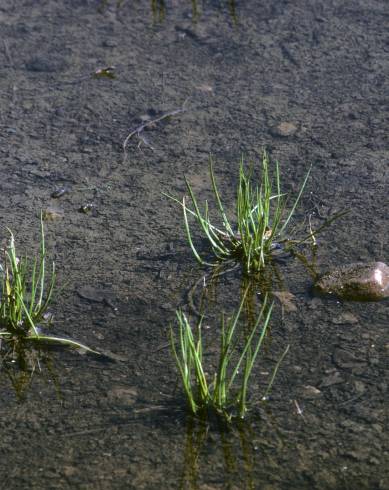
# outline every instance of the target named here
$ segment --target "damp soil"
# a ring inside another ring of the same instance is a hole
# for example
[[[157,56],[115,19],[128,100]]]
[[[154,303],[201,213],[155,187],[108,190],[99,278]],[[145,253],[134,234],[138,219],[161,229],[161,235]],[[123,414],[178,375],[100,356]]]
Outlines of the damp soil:
[[[29,252],[39,245],[39,211],[46,210],[47,252],[57,265],[58,287],[52,307],[55,334],[74,338],[106,354],[102,358],[59,349],[50,352],[27,377],[3,364],[0,373],[1,400],[0,487],[6,489],[76,488],[85,489],[129,488],[258,489],[388,489],[387,447],[388,399],[388,301],[365,303],[342,302],[311,296],[312,279],[299,259],[289,258],[277,264],[278,296],[266,345],[252,379],[249,417],[245,422],[226,427],[189,418],[167,343],[167,330],[178,306],[187,307],[189,289],[207,270],[197,265],[186,242],[180,209],[161,194],[185,195],[184,174],[188,177],[200,199],[210,198],[208,159],[213,154],[215,171],[226,206],[232,208],[239,158],[256,161],[263,147],[281,164],[284,191],[296,192],[311,164],[311,175],[294,221],[319,227],[327,217],[346,208],[351,211],[319,235],[314,267],[322,272],[336,265],[361,261],[388,261],[388,99],[384,89],[389,75],[387,30],[389,11],[387,0],[247,1],[167,2],[16,0],[0,6],[1,57],[0,94],[1,241],[4,245],[11,227],[21,249]],[[211,356],[218,347],[217,318],[221,310],[232,311],[242,287],[238,271],[222,276],[208,299],[207,344]],[[291,347],[281,367],[268,402],[260,399],[273,368],[288,343]],[[131,136],[124,155],[123,142],[133,129],[163,114],[186,109]],[[260,287],[252,292],[253,309],[260,304]],[[200,302],[201,286],[194,298]],[[197,245],[205,251],[199,235]]]

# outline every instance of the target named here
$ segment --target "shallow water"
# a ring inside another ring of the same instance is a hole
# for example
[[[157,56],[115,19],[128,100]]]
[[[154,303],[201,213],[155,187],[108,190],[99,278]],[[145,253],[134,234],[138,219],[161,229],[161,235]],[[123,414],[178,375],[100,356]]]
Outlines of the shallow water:
[[[266,146],[272,158],[280,161],[284,190],[296,192],[311,164],[312,172],[294,222],[306,222],[311,213],[313,226],[320,226],[329,215],[348,208],[351,212],[320,234],[315,267],[318,272],[347,262],[388,261],[388,203],[387,104],[384,87],[388,74],[386,34],[387,2],[378,0],[270,2],[127,2],[79,0],[68,2],[15,0],[1,10],[2,58],[3,70],[0,78],[1,170],[0,195],[2,240],[7,240],[6,226],[11,227],[23,249],[30,250],[39,240],[39,210],[59,207],[64,215],[46,223],[47,247],[57,265],[59,291],[54,300],[55,333],[74,338],[109,355],[102,359],[65,351],[51,352],[52,367],[36,371],[21,400],[3,369],[0,384],[2,392],[0,476],[4,488],[259,488],[263,489],[388,488],[387,459],[388,301],[363,304],[315,298],[309,293],[313,280],[297,258],[281,263],[277,288],[294,294],[295,311],[287,311],[277,303],[266,348],[252,380],[251,411],[247,423],[229,428],[195,423],[186,416],[175,368],[166,344],[166,332],[176,307],[187,304],[187,290],[206,270],[198,267],[187,245],[180,211],[160,193],[185,194],[184,173],[201,199],[211,197],[207,161],[211,152],[224,201],[232,207],[238,167],[242,152],[251,161]],[[219,278],[216,301],[212,303],[207,340],[212,353],[218,348],[218,332],[214,320],[222,306],[230,312],[236,304],[241,281],[238,273]],[[121,145],[130,132],[149,118],[182,108],[184,102],[186,110],[129,139],[126,158]],[[267,403],[259,403],[270,372],[287,344],[291,345]],[[95,71],[113,65],[116,78],[94,77]],[[50,196],[60,186],[70,191],[56,199]],[[92,213],[78,212],[93,203]]]

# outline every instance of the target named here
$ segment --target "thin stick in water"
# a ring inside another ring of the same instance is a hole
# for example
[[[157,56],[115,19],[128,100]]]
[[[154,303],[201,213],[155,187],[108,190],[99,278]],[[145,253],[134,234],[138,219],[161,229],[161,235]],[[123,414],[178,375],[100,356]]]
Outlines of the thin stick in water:
[[[183,104],[181,108],[163,113],[163,114],[156,118],[146,122],[142,124],[135,128],[128,134],[123,143],[123,150],[125,154],[128,143],[133,136],[137,135],[141,143],[142,140],[147,146],[152,148],[150,144],[146,142],[145,138],[141,134],[144,130],[144,129],[157,123],[169,117],[171,117],[186,111],[187,110],[185,106],[188,99],[186,99]]]

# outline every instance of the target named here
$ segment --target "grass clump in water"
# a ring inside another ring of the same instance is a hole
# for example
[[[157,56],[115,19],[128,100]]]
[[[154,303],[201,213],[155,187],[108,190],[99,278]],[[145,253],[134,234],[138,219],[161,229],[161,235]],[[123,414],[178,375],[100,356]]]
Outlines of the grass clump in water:
[[[194,415],[207,413],[209,411],[216,413],[229,421],[234,417],[244,418],[247,410],[247,399],[250,376],[264,339],[270,319],[273,305],[268,306],[266,297],[254,326],[244,338],[243,345],[239,343],[236,332],[239,320],[245,301],[247,289],[237,312],[228,320],[222,314],[221,325],[220,350],[217,366],[213,376],[207,374],[203,356],[202,319],[198,322],[195,334],[185,314],[180,309],[176,312],[179,334],[177,345],[175,335],[171,326],[170,335],[171,348],[180,374],[183,387],[190,411]],[[277,364],[272,376],[264,397],[266,397],[275,378],[279,366],[288,349],[287,349]],[[239,353],[238,345],[242,345]]]
[[[47,270],[45,241],[43,221],[41,216],[41,236],[39,254],[32,260],[26,256],[18,257],[13,233],[9,230],[10,240],[4,251],[4,257],[3,262],[0,266],[0,272],[2,276],[0,306],[0,341],[11,342],[30,341],[34,342],[62,344],[91,351],[88,347],[70,339],[43,334],[41,327],[50,323],[46,318],[48,308],[51,303],[55,282],[55,266],[53,261],[50,270]]]
[[[187,237],[192,250],[199,263],[206,265],[217,266],[221,261],[236,260],[241,262],[246,273],[254,273],[259,271],[264,267],[267,260],[271,259],[274,251],[282,245],[287,245],[289,241],[285,236],[285,232],[291,220],[305,187],[310,171],[306,175],[298,194],[289,212],[286,214],[287,195],[282,193],[280,172],[278,163],[275,164],[275,177],[271,178],[269,169],[270,161],[267,153],[263,151],[262,160],[262,180],[260,186],[253,184],[252,172],[245,172],[243,160],[240,165],[236,201],[236,226],[233,226],[225,211],[215,179],[212,162],[210,162],[210,174],[216,206],[220,219],[221,225],[215,226],[211,221],[207,200],[202,213],[189,181],[185,179],[190,198],[193,205],[193,209],[187,206],[185,197],[182,202],[175,198],[171,198],[182,206]],[[193,243],[191,227],[189,223],[189,214],[194,217],[204,234],[217,261],[210,263],[202,258]]]

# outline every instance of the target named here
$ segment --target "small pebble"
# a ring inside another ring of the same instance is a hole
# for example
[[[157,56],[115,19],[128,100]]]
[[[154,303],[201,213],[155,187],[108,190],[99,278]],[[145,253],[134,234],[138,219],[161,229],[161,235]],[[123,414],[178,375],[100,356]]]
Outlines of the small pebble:
[[[355,381],[354,382],[355,392],[358,394],[363,394],[365,391],[365,384],[362,382],[357,380]]]
[[[214,91],[212,86],[207,84],[202,84],[195,87],[195,88],[200,91],[204,93],[213,94]]]
[[[270,129],[271,132],[274,136],[287,137],[294,135],[297,131],[297,126],[290,122],[282,122]]]

